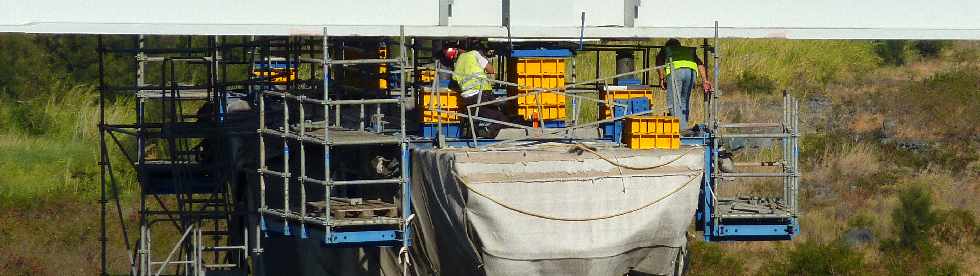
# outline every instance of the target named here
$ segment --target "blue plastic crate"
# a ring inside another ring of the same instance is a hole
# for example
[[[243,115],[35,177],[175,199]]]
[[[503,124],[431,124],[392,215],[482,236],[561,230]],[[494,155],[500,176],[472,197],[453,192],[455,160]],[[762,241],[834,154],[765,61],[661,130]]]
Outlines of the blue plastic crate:
[[[633,78],[629,78],[631,79],[621,79],[617,80],[616,85],[624,86],[637,85],[641,85],[641,80]]]
[[[515,50],[511,53],[511,57],[548,57],[553,58],[557,57],[559,58],[572,56],[571,50],[565,49],[532,49],[530,50]]]
[[[613,140],[614,138],[614,134],[616,133],[620,133],[623,131],[620,129],[617,131],[615,122],[610,122],[606,123],[599,124],[602,129],[602,138],[604,139],[608,139]],[[621,124],[620,127],[622,126]]]
[[[626,107],[616,105],[613,109],[615,118],[631,114],[644,112],[650,110],[650,102],[648,98],[642,97],[638,97],[636,98],[618,100],[614,101],[618,104],[627,105]],[[605,123],[600,125],[603,130],[603,138],[612,140],[617,143],[621,143],[622,132],[624,127],[623,120],[617,120],[611,123]]]
[[[648,111],[650,110],[650,100],[645,97],[638,97],[634,98],[614,100],[618,105],[614,107],[614,116],[620,116]],[[619,105],[626,105],[626,107],[618,106]]]
[[[442,131],[446,138],[459,138],[461,135],[461,129],[460,124],[456,123],[442,123]],[[429,138],[435,138],[437,135],[438,124],[423,124],[422,129],[422,136]]]
[[[547,128],[562,128],[566,127],[566,125],[565,121],[561,120],[555,120],[551,121],[545,121],[544,123],[544,127]]]

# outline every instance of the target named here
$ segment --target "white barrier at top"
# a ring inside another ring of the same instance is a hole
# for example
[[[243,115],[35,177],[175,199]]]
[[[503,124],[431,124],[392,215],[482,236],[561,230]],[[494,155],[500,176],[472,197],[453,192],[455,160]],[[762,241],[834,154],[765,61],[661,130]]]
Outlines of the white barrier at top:
[[[330,34],[340,36],[397,36],[401,25],[405,25],[406,35],[425,37],[475,37],[514,38],[640,38],[667,37],[709,37],[714,35],[714,22],[718,22],[721,37],[814,39],[980,39],[980,0],[832,0],[814,1],[792,0],[690,0],[686,1],[644,0],[311,0],[285,1],[231,0],[106,0],[90,1],[50,0],[0,0],[0,32],[193,35],[319,35],[326,26]]]

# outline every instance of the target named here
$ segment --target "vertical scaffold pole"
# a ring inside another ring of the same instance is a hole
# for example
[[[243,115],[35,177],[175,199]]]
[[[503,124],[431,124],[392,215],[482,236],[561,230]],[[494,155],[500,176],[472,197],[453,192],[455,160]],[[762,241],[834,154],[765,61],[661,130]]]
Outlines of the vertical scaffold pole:
[[[260,78],[259,82],[264,84],[258,90],[254,92],[258,99],[259,111],[259,156],[260,166],[258,171],[260,192],[259,195],[259,232],[267,230],[266,228],[263,212],[267,210],[266,189],[266,171],[268,170],[266,156],[266,143],[265,145],[266,122],[264,80],[265,74],[260,74]],[[256,252],[261,254],[261,250],[260,242],[261,238],[257,231],[256,244]],[[254,56],[255,54],[253,49],[252,60],[249,66],[254,68],[255,63]],[[249,89],[251,90],[254,82],[249,81]],[[258,47],[253,48],[258,50]]]
[[[288,136],[290,132],[288,103],[287,90],[282,90],[282,105],[283,121],[282,132],[283,154],[283,169],[282,173],[283,183],[283,210],[282,214],[283,228],[283,235],[288,236],[290,235],[289,224],[287,216],[290,212],[289,188],[291,175],[290,171],[290,161],[289,140]],[[270,75],[271,77],[271,66],[266,68],[270,69]],[[289,75],[285,75],[288,81]],[[289,61],[287,57],[287,65]]]
[[[141,186],[140,191],[139,216],[140,234],[137,242],[139,248],[136,253],[139,261],[136,270],[138,271],[133,271],[132,275],[144,275],[150,270],[148,234],[149,232],[145,215],[147,208],[146,199],[146,195]],[[141,182],[145,173],[146,156],[145,119],[145,110],[146,100],[142,97],[137,97],[136,101],[137,155],[138,168],[136,171],[137,182]],[[145,36],[139,35],[137,42],[137,47],[139,51],[137,54],[137,71],[136,82],[137,88],[136,93],[139,95],[145,85],[145,54],[142,50],[145,46]]]
[[[107,151],[105,143],[105,91],[104,68],[104,49],[103,38],[100,34],[98,37],[99,87],[99,126],[100,154],[100,159],[99,163],[100,169],[100,197],[99,201],[100,207],[100,235],[99,239],[100,243],[100,271],[101,275],[108,275],[107,268],[107,231],[106,227],[107,203],[108,202],[106,188],[107,182],[106,177]]]
[[[402,214],[403,220],[402,229],[402,247],[406,254],[403,266],[403,275],[408,275],[408,255],[407,251],[409,246],[410,232],[409,220],[411,207],[411,194],[409,178],[409,155],[408,140],[406,134],[406,111],[405,107],[407,90],[406,83],[407,74],[405,68],[408,63],[406,55],[407,50],[405,43],[405,30],[404,26],[400,26],[400,85],[402,90],[399,96],[400,120],[401,169],[402,201]],[[432,81],[438,82],[438,77]],[[439,76],[437,71],[436,76]]]
[[[300,195],[300,213],[301,217],[300,222],[300,238],[304,239],[307,238],[306,223],[307,212],[306,203],[306,181],[307,177],[306,168],[306,151],[305,147],[306,131],[306,121],[305,108],[304,104],[307,96],[301,95],[298,96],[299,120],[299,129],[300,171],[299,183]],[[300,64],[299,57],[303,51],[297,51],[295,60],[297,63],[297,71]],[[302,44],[302,39],[300,39],[300,50],[301,50]],[[291,78],[288,78],[288,81],[292,82]],[[291,75],[286,76],[291,77]]]
[[[792,134],[790,119],[790,98],[788,90],[783,89],[782,121],[781,132],[785,134]],[[793,173],[790,144],[792,137],[788,137],[781,139],[782,147],[782,163],[783,161],[782,169],[783,173],[789,174]],[[791,177],[783,177],[783,199],[786,203],[788,207],[792,208],[792,204],[790,196],[790,186]]]
[[[330,64],[330,59],[328,39],[328,32],[327,28],[323,28],[322,48],[323,52],[322,56],[323,98],[324,125],[323,126],[324,136],[323,140],[324,156],[324,208],[324,234],[323,241],[329,244],[331,237],[330,201],[332,184],[332,180],[330,168],[330,147],[331,147],[329,127],[330,127],[330,115],[329,84],[330,74],[329,70]]]
[[[717,138],[720,134],[720,130],[717,115],[717,109],[720,93],[717,88],[720,70],[719,53],[719,29],[718,21],[714,21],[714,37],[713,66],[714,74],[713,74],[715,89],[711,96],[711,101],[709,105],[710,110],[709,114],[711,125],[710,124],[712,138],[711,143],[711,169],[710,174],[705,177],[711,180],[703,187],[710,198],[703,204],[708,205],[704,214],[704,236],[714,235],[714,225],[718,225],[714,215],[717,205],[717,199],[714,195],[714,189],[720,182],[720,171],[720,164],[718,156],[719,142]]]

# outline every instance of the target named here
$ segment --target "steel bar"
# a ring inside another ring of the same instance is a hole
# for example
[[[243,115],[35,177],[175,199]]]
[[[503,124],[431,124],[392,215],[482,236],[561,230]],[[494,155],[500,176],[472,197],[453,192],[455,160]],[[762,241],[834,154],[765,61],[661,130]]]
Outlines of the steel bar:
[[[99,135],[100,145],[100,159],[99,163],[100,169],[100,198],[99,202],[100,206],[100,273],[105,276],[108,273],[107,258],[107,209],[106,178],[107,174],[105,165],[110,161],[106,159],[105,129],[100,127]],[[103,39],[101,35],[98,36],[98,50],[99,90],[99,126],[105,125],[105,90],[104,67],[104,50]]]
[[[330,181],[329,184],[331,186],[358,185],[384,184],[397,184],[401,182],[401,178],[394,178],[390,179],[385,179],[363,180],[334,181]],[[323,180],[316,179],[307,177],[304,181],[316,184],[323,185],[328,185],[328,182]]]
[[[306,207],[306,191],[305,180],[307,175],[306,168],[306,152],[305,143],[299,143],[300,157],[300,175],[299,179],[300,198],[299,202],[300,208],[300,214],[305,217],[307,212]],[[301,101],[298,105],[300,126],[298,129],[300,137],[306,137],[305,128],[305,109],[303,104]],[[305,238],[306,233],[305,228],[305,223],[301,222],[301,238]]]
[[[157,276],[161,275],[161,274],[166,267],[168,263],[170,263],[173,256],[180,247],[179,245],[182,244],[189,234],[194,230],[194,226],[190,224],[184,232],[179,240],[175,244],[175,245],[170,252],[163,263],[160,264],[160,267],[155,274]],[[152,265],[154,262],[149,263]]]
[[[282,137],[283,149],[283,159],[282,157],[283,171],[288,175],[291,173],[290,164],[290,159],[289,138],[285,136]],[[283,177],[283,207],[286,213],[290,212],[290,184],[289,177]],[[289,113],[289,101],[283,100],[282,102],[283,132],[290,133]],[[283,231],[285,235],[289,236],[289,223],[285,221],[283,223]],[[271,68],[271,64],[270,66],[267,68]],[[289,78],[287,75],[287,81]]]
[[[400,73],[400,87],[402,92],[399,93],[400,125],[401,173],[401,213],[403,221],[407,221],[411,212],[411,204],[409,176],[409,146],[406,131],[406,92],[408,89],[406,82],[408,75],[404,71]],[[400,46],[400,60],[399,67],[404,68],[408,65],[406,43],[405,30],[405,26],[400,26],[400,38],[399,42]],[[400,226],[404,235],[402,239],[402,250],[409,250],[410,234],[410,226],[405,223]],[[403,269],[402,275],[407,276],[409,272],[407,269]],[[438,83],[438,72],[433,81]]]
[[[343,60],[336,60],[328,59],[326,63],[333,65],[342,65],[365,64],[370,64],[391,63],[396,63],[401,61],[398,59],[365,59]]]
[[[795,135],[788,133],[774,133],[754,134],[750,134],[741,133],[737,134],[719,134],[718,137],[721,138],[779,138],[784,138],[782,139],[788,138],[795,137]]]
[[[717,176],[724,177],[794,177],[798,175],[795,173],[721,173]]]
[[[782,127],[782,124],[776,123],[730,123],[726,124],[722,124],[718,127],[723,128],[769,128]]]
[[[330,141],[330,133],[329,129],[330,115],[329,109],[330,105],[326,104],[330,101],[329,94],[329,80],[330,78],[329,63],[322,63],[323,87],[324,91],[323,98],[324,125],[323,129],[325,141]],[[324,146],[324,178],[327,183],[323,185],[324,199],[331,199],[331,185],[332,177],[330,168],[331,166],[331,145],[328,144]],[[323,51],[322,56],[323,60],[329,60],[330,58],[328,39],[328,31],[325,26],[323,29],[322,48]],[[323,223],[325,227],[323,241],[326,242],[331,238],[330,218],[328,215]],[[340,106],[336,106],[337,114],[335,119],[339,125],[340,119],[339,114]],[[325,210],[330,210],[330,204],[329,200],[325,200]]]
[[[763,161],[764,162],[733,162],[736,167],[777,167],[787,165],[781,161],[771,161],[767,162]]]

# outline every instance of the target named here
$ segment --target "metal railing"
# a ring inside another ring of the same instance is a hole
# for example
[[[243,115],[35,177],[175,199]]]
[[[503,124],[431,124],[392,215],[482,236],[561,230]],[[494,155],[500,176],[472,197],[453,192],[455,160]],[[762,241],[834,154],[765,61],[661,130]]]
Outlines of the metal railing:
[[[317,226],[325,243],[333,243],[334,227],[354,225],[397,225],[403,233],[408,227],[403,223],[410,213],[409,198],[408,140],[406,132],[406,70],[399,70],[402,92],[395,98],[367,99],[333,99],[331,92],[331,66],[390,64],[403,68],[408,66],[405,36],[400,37],[399,45],[401,54],[399,58],[337,59],[331,58],[331,46],[328,30],[323,29],[322,58],[308,57],[291,57],[286,59],[312,63],[321,67],[323,92],[320,98],[293,94],[287,89],[266,89],[258,92],[259,147],[259,212],[264,224],[265,216],[274,216],[282,221],[282,234],[290,235],[291,223],[299,227],[301,236],[306,237],[308,224]],[[333,189],[340,186],[359,185],[393,185],[401,189],[402,206],[399,207],[402,218],[379,217],[354,221],[347,221],[331,217],[332,201],[339,198],[334,196]],[[333,154],[337,147],[364,145],[378,145],[395,144],[399,146],[401,175],[395,178],[339,180],[335,178],[330,165],[339,162]],[[311,164],[307,156],[310,145],[322,147],[322,165],[323,178],[315,178],[307,171],[316,165]],[[278,172],[269,166],[267,147],[270,139],[277,139],[281,144],[282,168]],[[384,127],[382,105],[398,106],[399,126],[392,132]],[[356,129],[345,129],[341,123],[341,108],[355,106],[360,112]],[[319,192],[323,200],[322,213],[314,214],[307,209],[308,201],[315,189],[309,187],[320,187]],[[309,105],[321,108],[323,121],[306,121]],[[282,207],[272,207],[267,202],[272,192],[279,193],[283,200]],[[280,128],[269,128],[268,118],[274,112],[282,115]],[[267,182],[270,175],[282,180],[282,190],[271,191]],[[266,97],[276,98],[281,104],[280,111],[270,111]],[[290,164],[291,145],[298,145],[299,164]],[[367,132],[365,112],[372,105],[376,111],[370,118],[372,132]],[[297,107],[298,119],[290,119],[290,105]],[[298,204],[290,203],[292,192],[299,192]],[[290,191],[292,182],[298,183],[299,191]],[[347,139],[342,134],[355,133],[359,135]],[[291,207],[298,205],[298,210]]]

